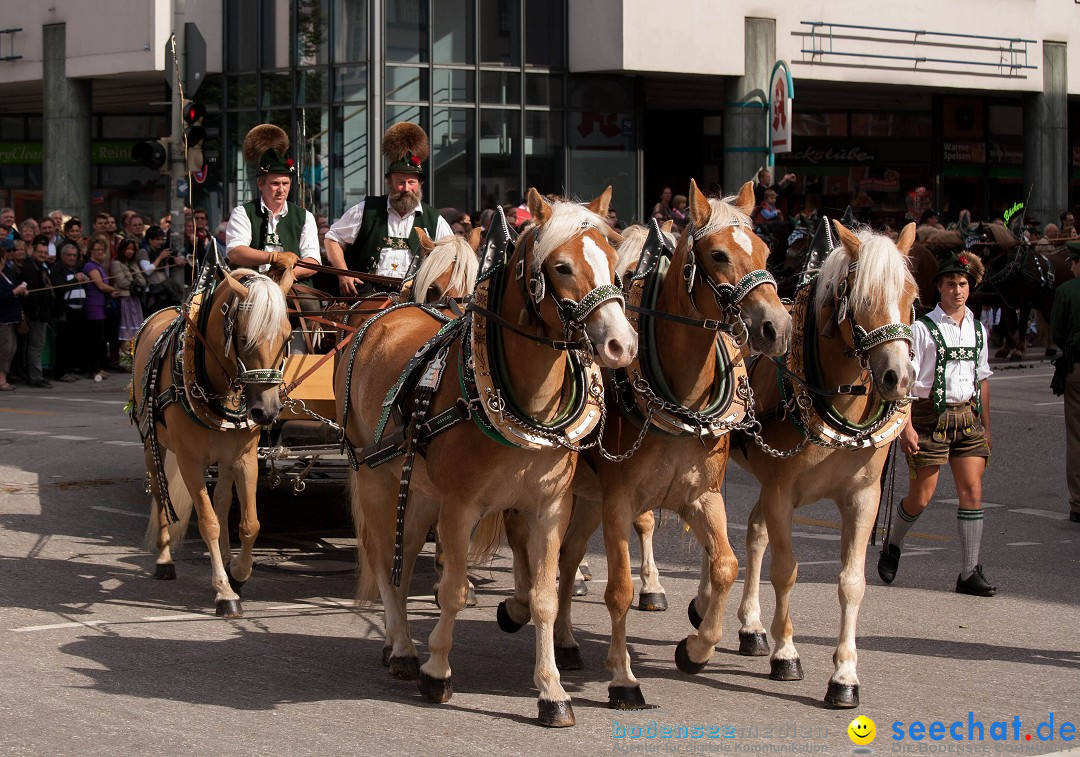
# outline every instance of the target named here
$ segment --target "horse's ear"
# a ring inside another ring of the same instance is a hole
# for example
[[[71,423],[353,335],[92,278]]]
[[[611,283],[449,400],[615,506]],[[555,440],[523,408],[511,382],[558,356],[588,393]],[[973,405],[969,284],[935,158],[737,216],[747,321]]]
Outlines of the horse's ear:
[[[615,246],[619,245],[624,241],[624,237],[615,229],[609,227],[606,231],[606,237],[609,243]]]
[[[249,289],[247,287],[234,277],[232,273],[228,273],[224,278],[224,282],[235,295],[242,300],[246,299],[250,293]]]
[[[288,296],[290,290],[295,282],[295,275],[293,266],[285,269],[278,282],[280,289],[285,296]]]
[[[661,226],[661,231],[667,234],[672,234],[673,223],[672,219],[664,222]]]
[[[478,226],[472,229],[467,239],[467,242],[474,252],[478,251],[482,242],[483,232],[482,227]]]
[[[747,215],[749,215],[754,211],[756,204],[753,181],[747,181],[741,188],[739,193],[734,203],[738,210]]]
[[[538,225],[544,224],[551,216],[551,207],[534,187],[529,189],[527,196],[527,204],[533,221]]]
[[[861,242],[858,237],[839,221],[834,219],[833,221],[834,227],[841,242],[853,260],[857,259],[859,251],[861,247]]]
[[[613,189],[610,184],[602,193],[591,201],[588,205],[588,209],[602,218],[606,218],[609,210]]]
[[[426,252],[430,252],[435,247],[435,243],[423,228],[419,226],[414,227],[418,237],[420,247]]]
[[[916,224],[911,222],[904,227],[900,234],[896,244],[899,251],[904,255],[908,254],[916,238]]]
[[[693,228],[698,229],[703,228],[708,222],[711,212],[711,207],[706,197],[698,188],[694,179],[691,179],[690,189],[688,193],[689,201],[689,219]]]

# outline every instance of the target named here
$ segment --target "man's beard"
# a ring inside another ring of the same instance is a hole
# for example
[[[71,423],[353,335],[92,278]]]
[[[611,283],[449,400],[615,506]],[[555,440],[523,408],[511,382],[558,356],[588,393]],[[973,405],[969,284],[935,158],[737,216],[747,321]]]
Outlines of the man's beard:
[[[414,192],[404,190],[397,192],[392,192],[389,196],[389,203],[391,207],[398,215],[403,217],[415,211],[420,205],[422,198],[422,188]]]

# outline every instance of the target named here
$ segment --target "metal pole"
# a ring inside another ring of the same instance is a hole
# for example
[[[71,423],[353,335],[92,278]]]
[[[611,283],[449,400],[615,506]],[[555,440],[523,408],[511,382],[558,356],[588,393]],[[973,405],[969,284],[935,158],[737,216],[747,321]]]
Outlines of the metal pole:
[[[173,31],[175,46],[172,55],[168,55],[164,65],[174,67],[174,84],[172,94],[172,120],[170,160],[171,160],[170,199],[171,214],[170,247],[177,255],[184,247],[185,199],[178,190],[179,185],[186,175],[186,158],[184,146],[183,93],[186,51],[185,38],[186,0],[173,0]]]

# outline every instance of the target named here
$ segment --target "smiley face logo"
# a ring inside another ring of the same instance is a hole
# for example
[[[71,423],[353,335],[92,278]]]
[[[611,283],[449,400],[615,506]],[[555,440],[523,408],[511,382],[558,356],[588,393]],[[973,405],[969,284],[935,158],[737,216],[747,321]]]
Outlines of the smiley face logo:
[[[867,745],[873,741],[876,735],[876,727],[874,721],[865,716],[861,715],[850,722],[848,729],[848,734],[851,741],[857,745]]]

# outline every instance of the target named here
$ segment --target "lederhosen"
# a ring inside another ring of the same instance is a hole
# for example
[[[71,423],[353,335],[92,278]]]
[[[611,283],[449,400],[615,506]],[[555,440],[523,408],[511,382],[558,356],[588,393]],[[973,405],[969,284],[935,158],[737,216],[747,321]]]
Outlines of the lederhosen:
[[[935,359],[934,378],[929,397],[913,402],[911,421],[920,438],[920,454],[915,456],[913,464],[917,467],[921,457],[926,457],[925,464],[942,464],[940,457],[947,452],[946,458],[954,456],[988,456],[988,450],[982,454],[986,446],[982,422],[981,383],[978,379],[977,372],[984,344],[982,327],[975,322],[975,347],[949,347],[938,325],[927,315],[920,318],[935,344]],[[957,361],[973,362],[975,374],[973,397],[964,402],[950,403],[946,401],[946,370],[948,363]]]
[[[414,259],[419,249],[419,238],[415,231],[417,227],[422,227],[432,239],[436,239],[439,217],[438,211],[425,203],[421,203],[419,217],[414,216],[414,225],[407,238],[389,237],[389,220],[388,199],[386,195],[365,197],[361,225],[353,242],[348,245],[344,251],[345,263],[349,269],[361,274],[375,272],[382,249],[408,249]],[[401,276],[405,276],[405,271],[401,271]]]

